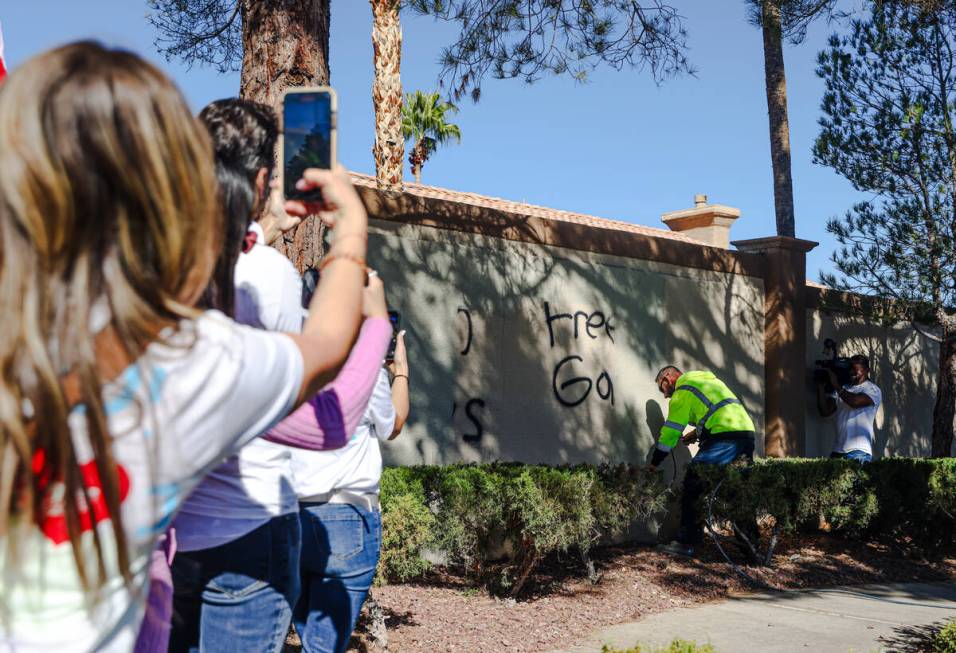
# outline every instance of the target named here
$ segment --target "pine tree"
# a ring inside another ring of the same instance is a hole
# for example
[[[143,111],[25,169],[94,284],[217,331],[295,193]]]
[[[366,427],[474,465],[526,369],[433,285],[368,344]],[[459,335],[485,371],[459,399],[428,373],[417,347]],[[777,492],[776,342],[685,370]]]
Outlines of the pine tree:
[[[861,191],[873,194],[873,199],[856,204],[844,217],[832,219],[826,227],[843,246],[832,258],[839,275],[824,275],[824,282],[834,287],[859,291],[885,298],[893,316],[908,318],[923,335],[939,343],[940,365],[933,419],[932,456],[949,456],[952,450],[956,408],[956,174],[956,9],[944,8],[928,12],[917,3],[875,1],[867,20],[854,22],[849,36],[831,38],[829,48],[819,55],[818,75],[826,82],[820,133],[814,149],[815,161],[832,167]]]

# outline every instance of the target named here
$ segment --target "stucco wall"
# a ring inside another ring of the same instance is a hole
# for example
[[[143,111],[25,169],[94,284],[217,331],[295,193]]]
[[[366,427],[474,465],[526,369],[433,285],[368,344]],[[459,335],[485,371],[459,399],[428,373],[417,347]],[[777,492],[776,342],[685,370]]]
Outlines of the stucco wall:
[[[813,361],[822,357],[823,341],[831,337],[839,343],[840,355],[845,356],[861,353],[870,357],[871,378],[882,390],[883,402],[876,419],[874,455],[878,457],[894,455],[905,456],[929,456],[931,451],[932,417],[938,371],[938,346],[927,338],[919,334],[908,324],[885,325],[853,313],[823,308],[807,310],[807,338],[808,369],[812,368]],[[807,408],[807,456],[828,456],[831,450],[835,434],[834,418],[821,419],[817,410],[815,390],[808,377]]]
[[[736,390],[762,431],[763,419],[763,290],[762,279],[420,226],[374,220],[370,242],[370,264],[384,277],[390,305],[402,313],[411,364],[412,416],[401,438],[383,448],[387,464],[439,463],[502,460],[547,463],[645,461],[667,407],[653,382],[656,371],[670,361],[686,369],[710,368]]]

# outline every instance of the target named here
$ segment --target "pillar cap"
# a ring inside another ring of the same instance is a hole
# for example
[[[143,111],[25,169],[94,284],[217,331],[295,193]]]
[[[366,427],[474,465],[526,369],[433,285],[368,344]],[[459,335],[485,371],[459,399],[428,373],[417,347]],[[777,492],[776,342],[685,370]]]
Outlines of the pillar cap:
[[[740,217],[741,213],[740,209],[724,205],[703,203],[691,208],[664,213],[661,217],[662,221],[675,231],[681,231],[682,223],[696,222],[708,224],[720,219],[732,222]],[[703,197],[706,203],[706,196],[695,196],[695,202],[699,201],[698,198]]]
[[[796,238],[781,236],[771,236],[769,237],[732,241],[732,243],[740,252],[761,253],[770,250],[786,250],[806,253],[818,246],[818,242]]]
[[[704,244],[729,250],[730,227],[740,216],[740,209],[724,205],[707,203],[707,195],[697,193],[694,197],[694,207],[665,213],[661,217],[662,221],[673,231],[682,233]]]

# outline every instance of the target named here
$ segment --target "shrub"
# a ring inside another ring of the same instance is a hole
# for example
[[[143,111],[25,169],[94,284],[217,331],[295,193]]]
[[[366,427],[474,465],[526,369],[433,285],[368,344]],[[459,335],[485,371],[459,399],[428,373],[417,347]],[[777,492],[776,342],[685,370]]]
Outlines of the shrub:
[[[602,648],[602,653],[715,653],[715,649],[710,644],[700,645],[693,641],[689,641],[675,639],[669,645],[662,647],[646,647],[639,644],[625,650],[619,649],[613,649],[606,645]]]
[[[382,542],[377,579],[402,582],[422,575],[430,566],[422,555],[423,549],[429,545],[433,538],[435,517],[425,504],[424,484],[412,468],[396,468],[383,475],[381,483],[382,509]]]
[[[383,537],[379,579],[399,582],[419,577],[430,568],[425,552],[432,551],[476,581],[516,594],[541,560],[554,554],[577,553],[587,562],[587,553],[596,542],[622,534],[635,521],[663,513],[668,493],[658,476],[633,465],[583,465],[560,467],[511,463],[387,468],[382,477]],[[956,526],[956,460],[891,458],[864,465],[849,461],[825,459],[762,460],[749,467],[697,467],[706,487],[701,506],[706,516],[710,489],[722,480],[714,507],[715,516],[743,526],[755,518],[772,517],[775,534],[814,531],[823,522],[831,532],[857,538],[891,539],[900,544],[938,550],[953,545]],[[771,560],[761,551],[759,561]]]
[[[698,468],[706,488],[701,507],[706,515],[711,490],[722,480],[714,505],[714,516],[740,524],[767,516],[772,517],[777,532],[786,533],[798,530],[815,530],[822,521],[832,532],[859,538],[892,539],[900,543],[935,549],[953,545],[956,524],[956,460],[887,458],[867,465],[836,459],[809,460],[805,459],[762,460],[750,466],[723,468],[704,466]]]
[[[932,653],[956,653],[956,619],[944,627],[934,638],[932,644]]]
[[[384,471],[382,484],[383,546],[380,576],[390,580],[403,580],[424,572],[429,566],[421,557],[425,549],[435,549],[448,561],[476,579],[487,581],[487,562],[504,559],[506,563],[504,573],[494,584],[516,595],[539,562],[549,555],[571,551],[586,554],[596,541],[622,533],[636,519],[662,512],[667,494],[657,475],[626,465],[556,467],[510,463],[434,467],[389,468]],[[427,537],[422,536],[425,528],[431,529]]]

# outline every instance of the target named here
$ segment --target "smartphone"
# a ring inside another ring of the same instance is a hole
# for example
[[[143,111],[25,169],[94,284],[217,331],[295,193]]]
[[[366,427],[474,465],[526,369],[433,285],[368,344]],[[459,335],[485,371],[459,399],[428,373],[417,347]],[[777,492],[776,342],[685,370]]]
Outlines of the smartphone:
[[[386,362],[393,362],[397,341],[397,336],[400,330],[400,313],[396,311],[388,311],[389,320],[393,331],[392,336],[386,355]]]
[[[321,199],[320,190],[300,191],[295,186],[306,168],[318,168],[331,169],[336,157],[336,110],[337,103],[335,91],[330,87],[314,87],[310,88],[290,88],[284,92],[282,100],[282,132],[280,157],[283,165],[283,192],[286,199],[317,201]]]
[[[301,301],[304,309],[308,309],[311,303],[312,297],[319,283],[320,273],[318,269],[310,266],[303,272],[302,279],[302,292]]]

